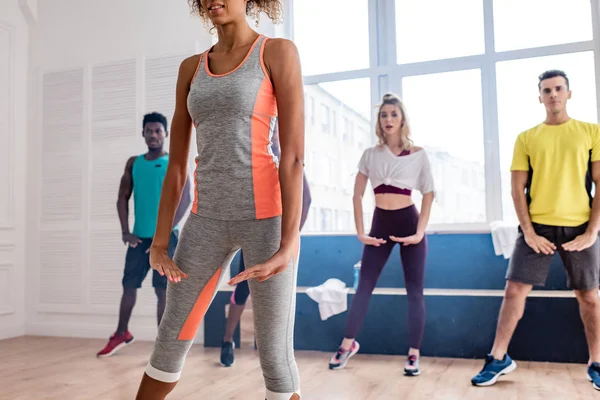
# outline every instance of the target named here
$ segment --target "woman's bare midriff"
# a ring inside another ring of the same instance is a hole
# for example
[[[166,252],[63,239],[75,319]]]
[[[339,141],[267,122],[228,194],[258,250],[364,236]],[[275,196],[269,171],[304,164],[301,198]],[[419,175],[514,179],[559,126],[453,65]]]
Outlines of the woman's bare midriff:
[[[382,194],[375,194],[375,200],[376,206],[381,209],[388,210],[395,210],[405,208],[410,206],[414,204],[411,197],[406,195],[389,193],[384,193]]]

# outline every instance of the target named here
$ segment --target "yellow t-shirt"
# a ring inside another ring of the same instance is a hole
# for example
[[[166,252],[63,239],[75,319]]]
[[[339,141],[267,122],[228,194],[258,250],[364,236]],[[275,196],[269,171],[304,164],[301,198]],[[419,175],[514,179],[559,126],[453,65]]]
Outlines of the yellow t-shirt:
[[[572,119],[560,125],[549,125],[542,123],[520,134],[515,142],[511,171],[532,171],[530,191],[531,201],[529,208],[531,220],[536,223],[555,226],[578,226],[588,221],[591,213],[590,195],[586,186],[586,177],[591,186],[591,172],[589,163],[600,160],[600,128],[597,124],[587,123]]]

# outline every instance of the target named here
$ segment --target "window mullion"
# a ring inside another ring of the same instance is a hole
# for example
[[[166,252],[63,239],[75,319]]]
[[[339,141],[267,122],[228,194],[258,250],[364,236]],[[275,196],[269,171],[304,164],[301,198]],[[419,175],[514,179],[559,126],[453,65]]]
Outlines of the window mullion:
[[[484,61],[481,68],[482,88],[482,101],[484,144],[485,185],[486,197],[486,214],[488,222],[502,219],[502,188],[500,164],[500,153],[498,118],[498,109],[496,77],[496,64],[493,56],[495,52],[493,4],[493,0],[484,0],[484,19],[485,53]]]
[[[596,88],[597,108],[597,118],[600,123],[600,0],[590,0],[591,2],[592,19],[593,33],[594,49],[595,71]]]

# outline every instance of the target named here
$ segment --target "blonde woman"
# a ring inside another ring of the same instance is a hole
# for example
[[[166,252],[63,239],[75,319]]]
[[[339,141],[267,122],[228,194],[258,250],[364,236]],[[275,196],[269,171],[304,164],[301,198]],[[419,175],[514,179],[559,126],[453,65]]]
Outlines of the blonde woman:
[[[375,130],[379,141],[378,145],[365,150],[359,162],[359,172],[356,177],[353,200],[355,221],[358,237],[364,246],[359,284],[351,306],[344,339],[340,347],[330,361],[329,369],[339,369],[344,367],[349,359],[359,351],[359,344],[355,338],[364,321],[370,298],[385,264],[395,244],[399,244],[408,298],[409,351],[404,374],[411,376],[420,375],[419,353],[425,322],[425,307],[423,287],[427,242],[425,233],[434,196],[434,184],[427,155],[423,149],[413,145],[404,105],[398,97],[392,94],[386,94],[379,108]],[[369,179],[374,190],[376,204],[370,233],[364,233],[363,221],[362,198]],[[411,192],[414,188],[424,194],[420,214],[412,201]]]

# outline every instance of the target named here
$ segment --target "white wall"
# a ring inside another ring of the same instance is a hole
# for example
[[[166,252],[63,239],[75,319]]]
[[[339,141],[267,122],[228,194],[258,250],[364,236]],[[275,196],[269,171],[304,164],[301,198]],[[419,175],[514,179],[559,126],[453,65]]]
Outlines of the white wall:
[[[27,156],[26,147],[27,117],[27,81],[29,33],[27,23],[18,0],[3,0],[0,4],[0,189],[0,255],[0,339],[22,335],[25,331],[25,284],[25,213]]]
[[[29,162],[28,230],[27,297],[27,334],[107,338],[116,328],[125,250],[121,240],[116,205],[119,180],[128,157],[145,151],[141,130],[142,115],[157,110],[172,118],[176,76],[181,59],[210,47],[212,40],[199,18],[191,16],[186,1],[160,0],[47,0],[39,3],[37,23],[31,32],[30,107]],[[156,302],[149,275],[139,296],[129,328],[138,339],[154,340],[156,332],[155,312]],[[202,340],[201,328],[197,339]]]

